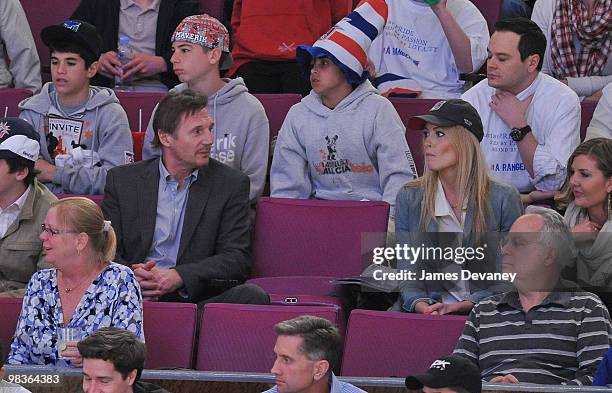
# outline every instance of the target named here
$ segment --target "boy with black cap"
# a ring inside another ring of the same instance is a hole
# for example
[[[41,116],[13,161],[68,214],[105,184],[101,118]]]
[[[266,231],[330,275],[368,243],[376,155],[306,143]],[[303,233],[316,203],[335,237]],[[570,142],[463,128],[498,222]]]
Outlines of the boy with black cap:
[[[297,61],[310,79],[312,92],[289,111],[281,129],[276,145],[271,170],[271,189],[273,197],[280,197],[305,199],[312,198],[334,200],[383,200],[393,206],[398,191],[405,182],[412,179],[416,172],[405,137],[405,129],[392,104],[378,93],[367,79],[368,73],[364,69],[367,63],[366,49],[384,26],[387,14],[387,6],[384,0],[365,0],[351,13],[311,46],[302,45],[297,48]]]
[[[126,114],[112,90],[88,85],[89,81],[97,72],[101,41],[95,27],[85,22],[74,20],[69,20],[60,25],[47,26],[41,32],[42,39],[51,52],[51,68],[52,82],[45,84],[40,93],[20,103],[21,117],[33,125],[40,135],[41,150],[36,165],[39,180],[45,183],[54,193],[103,194],[107,170],[115,166],[133,162],[133,144]]]
[[[406,387],[411,390],[417,390],[426,393],[481,393],[482,387],[482,383],[479,369],[474,363],[458,355],[451,355],[435,360],[426,373],[420,375],[408,376],[405,381]]]
[[[269,140],[269,123],[262,105],[247,89],[242,78],[229,79],[220,77],[220,71],[229,69],[234,64],[229,49],[229,34],[226,28],[216,19],[206,14],[189,16],[182,21],[176,29],[171,37],[173,54],[170,60],[176,74],[182,83],[169,91],[178,93],[188,89],[192,89],[208,97],[207,109],[213,119],[213,144],[210,157],[248,175],[250,182],[250,190],[249,199],[253,205],[264,189],[268,162]],[[161,152],[160,146],[152,144],[155,133],[152,125],[157,106],[151,117],[145,136],[143,150],[143,159],[160,156]]]
[[[40,149],[37,132],[26,121],[16,118],[0,118],[0,296],[22,296],[26,285],[33,273],[39,268],[42,261],[42,242],[38,237],[48,209],[57,199],[46,187],[36,180],[34,165]]]

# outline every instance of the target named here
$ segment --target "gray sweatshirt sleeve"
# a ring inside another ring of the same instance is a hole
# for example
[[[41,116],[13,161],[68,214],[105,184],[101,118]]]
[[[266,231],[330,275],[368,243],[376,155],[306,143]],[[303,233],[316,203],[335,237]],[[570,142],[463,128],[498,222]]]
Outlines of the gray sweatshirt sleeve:
[[[133,143],[126,113],[118,103],[111,103],[99,109],[92,150],[98,153],[100,163],[96,165],[89,163],[81,165],[57,167],[52,183],[61,185],[65,193],[88,194],[103,194],[107,171],[116,166],[129,163],[129,157],[133,158]]]
[[[296,117],[296,107],[294,106],[288,113],[279,133],[274,152],[270,175],[272,197],[280,197],[302,199],[309,199],[312,193],[312,184],[308,169],[308,163],[306,154],[306,150],[299,138],[298,131],[293,123],[293,118]]]
[[[380,180],[380,185],[383,192],[383,200],[391,205],[392,209],[390,215],[394,218],[394,208],[397,194],[404,184],[415,177],[416,168],[405,137],[405,129],[398,114],[390,102],[385,100],[376,114],[375,127],[372,146],[375,148],[374,157],[378,163],[378,168]]]
[[[161,156],[161,150],[158,148],[153,148],[151,144],[154,138],[153,121],[156,111],[158,107],[158,103],[153,110],[146,130],[144,140],[142,152],[142,159],[146,160],[150,158]]]
[[[9,65],[10,74],[12,75],[15,88],[26,88],[35,92],[41,89],[41,77],[40,62],[33,37],[24,11],[18,0],[2,0],[0,3],[0,39],[5,47]]]
[[[262,106],[260,111],[254,114],[249,123],[240,163],[240,170],[248,176],[250,180],[250,192],[249,199],[253,204],[262,193],[265,184],[269,155],[269,123]]]

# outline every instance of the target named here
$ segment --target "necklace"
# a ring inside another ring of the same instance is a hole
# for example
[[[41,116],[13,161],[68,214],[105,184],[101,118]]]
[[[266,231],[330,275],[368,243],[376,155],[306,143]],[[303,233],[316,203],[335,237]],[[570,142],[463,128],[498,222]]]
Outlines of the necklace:
[[[70,288],[66,287],[63,289],[66,294],[68,294],[74,290],[75,289],[79,287],[85,282],[87,281],[87,280],[91,275],[92,274],[85,276],[85,278],[81,280],[78,284],[73,286]],[[63,275],[62,276],[63,278]]]

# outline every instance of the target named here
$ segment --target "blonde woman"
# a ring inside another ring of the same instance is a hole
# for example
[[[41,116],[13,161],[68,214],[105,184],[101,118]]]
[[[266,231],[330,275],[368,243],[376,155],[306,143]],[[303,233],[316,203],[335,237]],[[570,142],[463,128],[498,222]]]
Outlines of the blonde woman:
[[[67,198],[54,203],[47,213],[40,237],[45,255],[45,261],[53,267],[36,272],[29,281],[8,359],[8,364],[51,364],[81,366],[82,361],[74,341],[66,348],[59,348],[58,335],[60,328],[76,328],[83,338],[103,327],[113,326],[127,329],[144,339],[142,320],[142,298],[140,288],[132,272],[128,267],[111,262],[115,252],[116,237],[110,222],[105,221],[100,208],[88,198]]]
[[[475,108],[466,101],[455,99],[437,102],[427,115],[417,116],[410,119],[409,128],[416,130],[424,130],[424,148],[426,169],[424,176],[408,183],[398,193],[396,204],[396,232],[447,232],[462,233],[462,246],[475,246],[480,244],[487,232],[507,232],[513,223],[522,213],[522,206],[518,192],[514,187],[494,181],[488,176],[484,159],[479,144],[484,134],[481,120]],[[420,272],[416,280],[406,281],[401,294],[401,307],[403,311],[430,314],[467,314],[476,302],[492,293],[483,281],[463,280],[447,280],[443,281],[421,280]],[[428,273],[441,272],[460,274],[460,269],[470,269],[470,264],[442,263],[431,262],[423,266]],[[497,266],[488,266],[495,270]]]

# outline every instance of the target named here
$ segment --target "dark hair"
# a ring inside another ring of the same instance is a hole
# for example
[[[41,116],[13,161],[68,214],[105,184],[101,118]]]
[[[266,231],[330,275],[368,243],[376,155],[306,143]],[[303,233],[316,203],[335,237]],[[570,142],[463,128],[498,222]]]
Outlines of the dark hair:
[[[85,66],[85,70],[89,68],[93,62],[97,61],[98,59],[95,54],[85,47],[76,43],[72,42],[67,42],[57,41],[49,45],[49,50],[51,57],[54,52],[67,53],[74,53],[79,55],[84,60]]]
[[[165,95],[158,104],[153,120],[154,137],[151,143],[152,147],[159,148],[161,145],[159,138],[159,132],[166,133],[172,135],[178,127],[181,121],[185,116],[192,115],[201,110],[206,108],[208,101],[206,96],[191,89],[187,89],[181,92],[171,92]]]
[[[34,184],[34,181],[39,171],[35,170],[35,162],[20,156],[14,156],[16,157],[4,159],[6,162],[9,169],[8,173],[14,173],[20,170],[25,169],[29,170],[27,176],[23,179],[23,183],[27,186]]]
[[[339,364],[342,341],[337,329],[329,320],[314,316],[304,315],[293,319],[284,321],[275,325],[275,331],[277,335],[288,336],[298,336],[303,339],[300,350],[309,360],[327,360],[330,365],[329,371],[335,370]]]
[[[0,343],[0,368],[4,366],[5,362],[4,353],[2,343]]]
[[[124,380],[135,368],[137,371],[136,381],[140,378],[145,360],[145,344],[137,338],[135,334],[127,330],[113,327],[102,328],[76,344],[83,359],[99,359],[111,362],[116,370],[121,374]]]
[[[521,61],[525,61],[530,56],[535,54],[539,56],[539,61],[537,69],[539,71],[542,69],[543,61],[547,43],[545,35],[537,24],[529,19],[522,17],[514,17],[512,18],[505,18],[496,22],[495,27],[496,32],[500,31],[513,32],[520,36],[518,48],[520,55]]]

